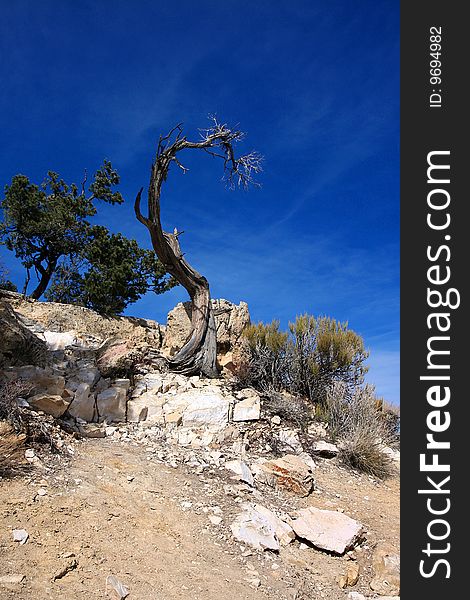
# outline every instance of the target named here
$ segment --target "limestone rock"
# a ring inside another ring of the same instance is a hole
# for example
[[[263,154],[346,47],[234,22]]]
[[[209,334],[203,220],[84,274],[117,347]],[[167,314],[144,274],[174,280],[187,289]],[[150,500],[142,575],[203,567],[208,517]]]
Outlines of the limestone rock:
[[[90,365],[82,368],[77,372],[76,379],[79,383],[85,383],[92,387],[97,383],[100,378],[100,371],[94,365]]]
[[[302,452],[303,448],[301,443],[297,432],[291,429],[282,429],[277,433],[280,442],[285,445],[289,449],[297,454]]]
[[[17,380],[27,383],[30,387],[29,395],[33,395],[41,393],[46,393],[54,395],[62,395],[65,387],[65,380],[63,376],[55,374],[51,368],[42,368],[38,366],[28,365],[27,366],[11,367],[4,370],[2,374],[5,378],[12,381]]]
[[[339,451],[338,447],[334,444],[327,442],[323,440],[315,441],[312,446],[311,451],[312,453],[325,458],[331,458],[337,456]]]
[[[95,416],[95,399],[93,394],[91,394],[89,383],[80,383],[76,390],[72,401],[68,408],[68,411],[70,415],[76,418],[80,418],[88,422],[92,422]]]
[[[249,468],[246,463],[240,460],[232,460],[234,461],[229,461],[225,463],[225,468],[239,475],[241,481],[245,481],[248,485],[253,486],[254,484],[254,479],[252,474]]]
[[[236,422],[245,421],[259,420],[260,416],[260,409],[261,405],[260,398],[257,394],[250,397],[244,399],[236,403],[233,410],[232,420]]]
[[[61,332],[49,331],[44,331],[42,335],[50,351],[64,350],[67,347],[71,346],[76,343],[76,337],[74,331]]]
[[[229,406],[229,402],[228,398],[223,396],[220,391],[217,391],[212,388],[201,389],[195,388],[180,395],[179,399],[187,403],[187,407],[183,413],[183,426],[188,427],[213,426],[219,428],[223,428],[228,422]]]
[[[35,395],[28,399],[29,404],[36,410],[49,414],[56,418],[61,417],[65,412],[69,406],[70,402],[58,395],[43,393]]]
[[[372,558],[372,562],[374,573],[374,577],[370,583],[370,586],[373,591],[381,595],[392,596],[398,596],[400,593],[400,557],[391,547],[384,545],[379,545],[375,550]]]
[[[239,514],[231,526],[233,536],[238,540],[256,549],[261,549],[280,550],[280,544],[276,534],[275,529],[267,518],[255,510],[250,508]]]
[[[73,305],[50,302],[32,302],[28,299],[24,300],[21,294],[17,294],[7,300],[11,307],[21,316],[31,320],[41,325],[43,329],[53,332],[74,332],[77,339],[95,343],[99,346],[105,340],[117,338],[129,341],[131,346],[136,346],[146,342],[154,349],[160,349],[163,335],[162,327],[154,321],[142,318],[126,317],[103,318],[103,316],[90,309]]]
[[[247,303],[243,302],[237,305],[222,299],[217,300],[211,299],[214,314],[217,334],[217,351],[218,355],[224,355],[234,348],[237,344],[245,327],[249,324],[250,320]],[[167,355],[172,356],[182,348],[191,335],[191,302],[180,303],[169,313],[162,351]]]
[[[0,576],[0,585],[13,585],[22,583],[25,579],[25,576],[22,574],[9,574],[11,575],[6,575]]]
[[[148,414],[148,406],[144,404],[137,400],[129,400],[127,404],[127,422],[137,422],[146,421]]]
[[[348,600],[366,600],[365,596],[363,594],[353,591],[354,592],[349,592],[348,596]]]
[[[298,518],[291,520],[290,524],[298,537],[308,540],[317,548],[336,553],[341,555],[353,546],[359,539],[363,531],[362,524],[342,513],[336,511],[322,510],[311,506],[298,511]]]
[[[97,397],[97,407],[100,420],[105,420],[108,422],[117,422],[124,421],[126,416],[126,411],[127,397],[125,388],[121,387],[111,387],[99,393]]]
[[[127,374],[137,362],[143,359],[143,351],[139,349],[129,340],[114,339],[110,341],[100,350],[97,361],[97,366],[100,372],[103,377],[114,377]]]
[[[274,529],[277,538],[282,546],[285,546],[292,542],[295,538],[295,534],[290,525],[283,521],[270,510],[259,504],[255,504],[254,509],[266,519]]]
[[[253,467],[255,474],[255,479],[272,487],[278,487],[286,489],[300,496],[308,496],[314,487],[314,477],[310,466],[305,463],[302,459],[295,455],[288,454],[280,458],[268,461],[256,463]]]

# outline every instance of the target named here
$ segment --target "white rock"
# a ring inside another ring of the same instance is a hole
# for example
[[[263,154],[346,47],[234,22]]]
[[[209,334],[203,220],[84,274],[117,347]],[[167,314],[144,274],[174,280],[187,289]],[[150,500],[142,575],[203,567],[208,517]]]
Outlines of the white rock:
[[[104,419],[108,422],[119,422],[125,420],[127,399],[125,387],[111,387],[99,393],[97,397],[97,406],[100,419]]]
[[[231,526],[233,536],[238,540],[254,548],[263,550],[268,549],[275,550],[279,550],[280,546],[279,541],[276,536],[274,527],[271,524],[264,516],[252,509],[249,509],[239,514]]]
[[[130,400],[127,404],[127,422],[137,422],[146,421],[148,414],[148,406],[138,400]]]
[[[280,425],[281,423],[281,419],[279,415],[274,415],[270,420],[273,425]]]
[[[323,440],[319,440],[313,444],[311,450],[313,453],[326,458],[331,458],[336,456],[339,451],[338,447],[334,444],[327,442]]]
[[[365,596],[364,595],[354,591],[353,592],[349,592],[348,596],[348,600],[366,600]]]
[[[203,389],[195,388],[180,395],[187,401],[187,407],[183,414],[183,426],[190,427],[211,425],[222,429],[227,424],[229,411],[229,401],[218,391]]]
[[[228,461],[226,464],[225,462],[225,468],[235,473],[239,476],[240,480],[245,482],[249,485],[253,487],[254,483],[254,479],[252,474],[248,466],[243,461],[239,460]]]
[[[257,394],[256,396],[252,396],[236,403],[233,409],[233,414],[232,418],[234,422],[246,421],[259,420],[260,416],[260,409],[261,405],[260,398]]]
[[[82,419],[87,422],[92,422],[95,415],[95,399],[90,390],[90,385],[87,383],[80,383],[76,390],[72,401],[68,408],[68,413],[74,417]]]
[[[301,453],[303,450],[303,448],[298,435],[297,432],[293,431],[289,429],[281,429],[278,433],[279,440],[284,444],[290,448],[297,453]]]
[[[290,524],[298,537],[309,541],[318,548],[339,554],[343,554],[347,550],[354,546],[363,531],[362,524],[346,515],[336,511],[322,510],[311,506],[298,511],[299,517],[295,519],[291,520]]]
[[[219,516],[213,515],[209,515],[209,517],[208,517],[211,523],[215,525],[219,525],[222,521],[223,519]]]
[[[124,600],[129,595],[129,591],[127,587],[113,575],[109,575],[106,580],[106,587],[110,586],[116,593],[119,600]]]
[[[21,546],[22,545],[26,543],[29,537],[29,536],[28,532],[24,529],[14,529],[12,533],[13,537],[13,541],[19,542]]]
[[[290,525],[283,521],[278,517],[271,511],[265,507],[259,504],[255,504],[254,509],[265,518],[270,524],[274,530],[277,538],[282,546],[286,546],[295,539],[295,534],[293,530]]]
[[[48,331],[44,331],[43,336],[50,351],[64,350],[67,347],[73,345],[76,341],[76,334],[74,331],[60,332]]]

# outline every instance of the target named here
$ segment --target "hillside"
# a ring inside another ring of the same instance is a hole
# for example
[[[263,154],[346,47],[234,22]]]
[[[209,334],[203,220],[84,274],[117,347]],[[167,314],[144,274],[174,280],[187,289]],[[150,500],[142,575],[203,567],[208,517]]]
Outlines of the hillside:
[[[238,386],[231,372],[238,359],[241,331],[249,321],[248,306],[213,300],[218,334],[218,361],[224,375],[214,381],[169,373],[161,356],[169,356],[185,343],[189,322],[187,307],[180,305],[169,314],[168,325],[132,318],[106,319],[86,309],[51,303],[28,302],[12,294],[2,300],[2,381],[8,385],[23,381],[20,413],[39,422],[50,438],[50,446],[26,438],[20,453],[26,468],[14,477],[6,476],[0,480],[0,588],[4,598],[26,599],[125,598],[140,600],[161,599],[247,599],[251,598],[351,600],[399,595],[399,452],[385,449],[396,463],[396,474],[385,481],[344,467],[324,425],[313,421],[301,430],[278,403],[275,407],[255,390]],[[31,364],[32,356],[40,357],[39,364]],[[17,330],[8,324],[16,318]],[[25,348],[37,348],[32,355]],[[21,342],[22,351],[13,350]]]

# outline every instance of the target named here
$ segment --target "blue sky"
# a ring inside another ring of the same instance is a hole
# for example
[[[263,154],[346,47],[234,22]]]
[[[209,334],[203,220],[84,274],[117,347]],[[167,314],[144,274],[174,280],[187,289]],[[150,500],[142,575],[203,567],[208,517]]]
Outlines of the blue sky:
[[[80,182],[85,168],[92,172],[108,157],[120,173],[125,204],[119,207],[101,207],[99,221],[150,248],[146,229],[134,219],[132,204],[137,190],[148,183],[149,168],[159,134],[182,120],[189,136],[206,126],[208,113],[247,132],[241,151],[257,150],[265,156],[261,190],[228,191],[221,182],[221,165],[213,158],[188,151],[185,164],[191,170],[184,176],[177,168],[171,173],[161,198],[165,228],[186,231],[180,240],[188,260],[209,279],[213,296],[248,302],[253,321],[279,319],[282,325],[304,312],[345,320],[362,336],[371,352],[369,379],[388,400],[399,403],[399,3],[395,1],[214,1],[112,0],[69,2],[19,0],[1,3],[0,40],[0,119],[1,139],[0,182],[3,187],[15,173],[23,173],[39,184],[49,168],[59,172],[66,180]],[[164,322],[168,309],[187,296],[181,287],[165,295],[145,297],[126,312]],[[16,284],[22,285],[22,267],[1,247],[1,257]]]

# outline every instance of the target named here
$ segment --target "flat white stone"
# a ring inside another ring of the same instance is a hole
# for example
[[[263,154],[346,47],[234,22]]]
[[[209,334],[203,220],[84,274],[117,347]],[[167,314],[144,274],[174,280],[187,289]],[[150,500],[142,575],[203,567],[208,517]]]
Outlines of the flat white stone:
[[[299,517],[295,519],[291,520],[290,524],[298,537],[305,539],[309,541],[318,548],[338,554],[342,554],[347,550],[351,548],[359,538],[363,530],[362,524],[342,513],[335,511],[324,510],[313,507],[299,510]]]

